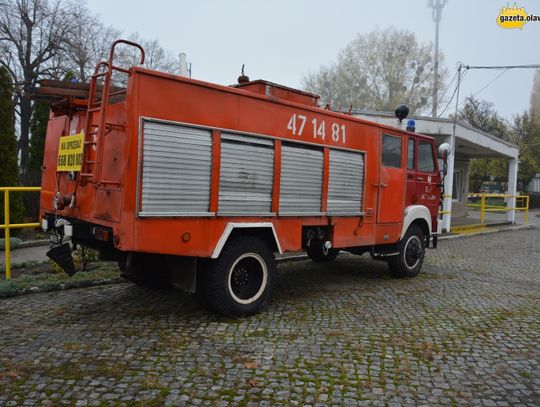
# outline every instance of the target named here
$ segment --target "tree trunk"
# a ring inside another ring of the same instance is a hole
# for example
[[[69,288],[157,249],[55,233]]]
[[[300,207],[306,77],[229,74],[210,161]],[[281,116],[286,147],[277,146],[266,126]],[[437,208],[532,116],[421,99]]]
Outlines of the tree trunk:
[[[21,155],[20,165],[21,171],[24,174],[26,170],[26,167],[29,155],[29,144],[30,122],[32,114],[32,107],[31,100],[23,95],[21,99],[20,110],[20,135],[18,143],[19,148]]]

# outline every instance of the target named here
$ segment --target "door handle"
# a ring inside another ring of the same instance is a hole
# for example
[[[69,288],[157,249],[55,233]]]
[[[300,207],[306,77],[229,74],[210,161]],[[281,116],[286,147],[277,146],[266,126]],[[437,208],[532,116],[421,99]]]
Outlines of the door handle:
[[[379,187],[387,187],[390,185],[383,183],[378,184],[381,186]]]
[[[419,181],[423,181],[425,179],[422,177],[417,177],[418,182]]]

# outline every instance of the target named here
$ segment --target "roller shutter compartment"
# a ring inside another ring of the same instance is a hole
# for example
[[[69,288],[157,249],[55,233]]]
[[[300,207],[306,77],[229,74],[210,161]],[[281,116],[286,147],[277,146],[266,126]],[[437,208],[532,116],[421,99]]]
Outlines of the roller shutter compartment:
[[[293,145],[289,145],[284,143],[282,147],[281,172],[279,214],[285,216],[314,216],[321,215],[322,186],[323,178],[323,153],[322,149],[313,148]]]
[[[273,141],[260,138],[227,133],[223,133],[221,143],[221,160],[218,216],[270,215],[271,209],[273,182],[274,158],[274,146]]]
[[[364,188],[364,155],[361,153],[331,149],[329,156],[329,179],[327,209],[329,215],[362,215],[362,200]]]
[[[141,207],[140,216],[199,216],[208,215],[210,195],[212,144],[211,131],[185,126],[148,121],[143,121]]]

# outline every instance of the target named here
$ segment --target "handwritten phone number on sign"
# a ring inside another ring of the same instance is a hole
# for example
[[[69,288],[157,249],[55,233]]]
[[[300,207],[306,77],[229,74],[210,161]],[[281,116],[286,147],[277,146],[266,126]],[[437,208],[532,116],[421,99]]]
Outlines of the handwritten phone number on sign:
[[[315,139],[318,139],[324,141],[328,139],[335,143],[339,143],[346,144],[346,128],[345,124],[340,125],[339,123],[333,122],[327,125],[326,121],[315,118],[309,119],[306,115],[296,114],[296,113],[291,116],[287,125],[287,129],[295,136],[301,136],[305,134],[310,135]]]

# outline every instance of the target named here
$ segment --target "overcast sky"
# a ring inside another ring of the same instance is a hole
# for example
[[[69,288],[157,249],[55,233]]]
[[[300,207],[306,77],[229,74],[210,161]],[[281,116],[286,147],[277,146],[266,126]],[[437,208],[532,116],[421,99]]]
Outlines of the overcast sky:
[[[193,68],[193,78],[228,85],[236,82],[242,64],[246,64],[246,74],[252,79],[265,79],[292,87],[300,87],[302,78],[305,74],[333,61],[340,50],[360,33],[367,33],[377,28],[392,26],[413,31],[421,42],[434,41],[434,25],[431,12],[426,0],[327,1],[313,0],[222,0],[175,1],[171,0],[87,0],[88,8],[100,15],[105,23],[115,26],[126,34],[137,31],[144,37],[150,39],[157,38],[164,47],[176,53],[186,52]],[[529,22],[521,29],[502,29],[496,23],[496,14],[507,1],[487,0],[449,0],[444,9],[440,29],[440,49],[444,52],[450,80],[455,73],[458,60],[470,65],[507,65],[540,63],[540,22]],[[500,113],[507,117],[528,109],[533,75],[533,70],[512,70],[505,73],[476,97],[492,101]],[[476,93],[498,75],[500,71],[469,71],[464,80],[461,100],[466,96]],[[522,0],[517,4],[530,14],[540,15],[540,1]]]

